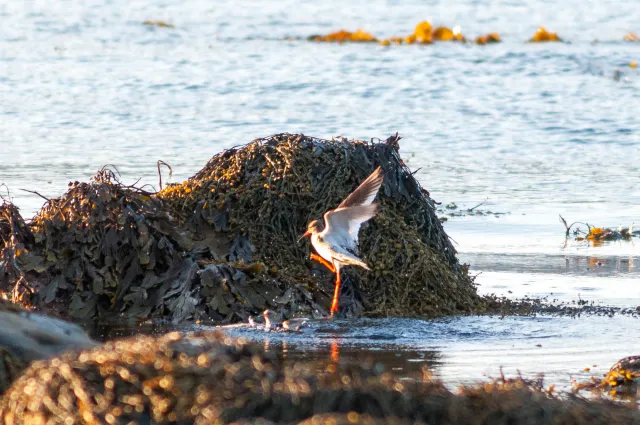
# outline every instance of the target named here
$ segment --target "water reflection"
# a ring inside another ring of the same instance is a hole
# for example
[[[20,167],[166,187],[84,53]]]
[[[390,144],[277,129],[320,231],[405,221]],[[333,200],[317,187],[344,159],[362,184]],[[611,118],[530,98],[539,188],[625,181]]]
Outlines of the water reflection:
[[[418,379],[426,373],[442,379],[452,388],[459,384],[471,383],[491,377],[499,377],[502,369],[507,376],[515,376],[519,373],[532,378],[543,372],[547,381],[565,389],[570,388],[572,378],[587,380],[592,376],[601,377],[613,363],[623,357],[638,354],[629,341],[638,338],[637,319],[629,316],[603,317],[591,315],[576,318],[544,316],[539,315],[534,317],[492,317],[480,316],[449,318],[428,321],[412,319],[359,319],[351,321],[311,320],[308,326],[296,333],[268,332],[243,325],[220,326],[188,324],[177,328],[169,323],[154,323],[87,326],[93,336],[103,340],[128,336],[140,333],[154,335],[174,330],[189,332],[201,330],[221,330],[233,337],[241,337],[257,343],[267,351],[274,353],[287,365],[302,362],[320,373],[330,365],[340,363],[372,364],[381,372],[388,372],[403,378]]]

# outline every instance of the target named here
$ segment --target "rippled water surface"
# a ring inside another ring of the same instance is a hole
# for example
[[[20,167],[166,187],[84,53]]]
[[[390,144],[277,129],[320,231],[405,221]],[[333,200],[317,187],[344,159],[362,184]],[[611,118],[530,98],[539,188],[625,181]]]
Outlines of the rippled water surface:
[[[43,199],[18,189],[36,190],[48,198],[63,193],[68,181],[85,180],[106,163],[116,164],[127,182],[157,183],[155,164],[159,158],[173,165],[175,182],[189,177],[220,150],[277,132],[302,132],[312,136],[385,137],[398,130],[402,136],[401,154],[436,200],[469,208],[487,199],[481,209],[508,214],[452,218],[445,225],[464,261],[470,264],[482,292],[517,297],[532,295],[632,309],[640,305],[638,240],[596,246],[565,240],[558,215],[599,225],[629,225],[639,218],[640,75],[627,64],[640,60],[640,43],[622,43],[625,32],[640,31],[640,14],[635,1],[608,2],[564,0],[556,4],[540,1],[427,1],[301,1],[260,2],[240,1],[113,1],[3,2],[0,8],[0,178],[27,217],[36,212]],[[542,372],[565,383],[589,365],[603,370],[622,356],[637,353],[639,332],[637,318],[589,316],[578,318],[550,317],[518,318],[455,318],[430,322],[410,320],[366,320],[313,325],[298,336],[269,335],[266,343],[290,356],[358,358],[371,353],[391,367],[409,369],[425,362],[446,379],[459,382],[505,371]],[[330,45],[303,41],[307,35],[361,27],[380,37],[408,34],[423,18],[448,27],[459,23],[468,37],[497,30],[505,43],[485,47],[442,43],[430,46]],[[534,45],[524,43],[541,23],[571,43]],[[142,26],[145,19],[163,19],[176,25],[175,29]],[[266,337],[239,328],[231,331],[260,340]]]

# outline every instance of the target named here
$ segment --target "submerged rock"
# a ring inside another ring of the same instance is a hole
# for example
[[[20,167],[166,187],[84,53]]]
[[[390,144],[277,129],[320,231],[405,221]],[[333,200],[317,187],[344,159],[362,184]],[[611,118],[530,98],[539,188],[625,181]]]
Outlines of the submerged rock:
[[[378,143],[354,140],[322,140],[301,135],[279,134],[216,154],[203,169],[182,184],[174,184],[157,193],[120,183],[117,172],[103,169],[88,183],[70,183],[68,193],[49,201],[28,225],[9,203],[0,217],[0,241],[4,246],[0,264],[0,290],[15,302],[83,320],[112,318],[117,315],[142,319],[162,317],[178,322],[186,320],[211,320],[222,323],[240,322],[269,308],[287,318],[298,316],[316,317],[326,315],[333,290],[333,276],[321,267],[308,263],[309,244],[296,242],[309,220],[334,207],[380,164],[386,175],[379,195],[380,213],[360,230],[361,255],[372,271],[349,269],[343,270],[342,315],[357,314],[427,317],[483,311],[486,307],[464,267],[458,263],[456,252],[437,217],[432,200],[400,158],[397,135]]]
[[[27,311],[8,302],[0,299],[0,394],[2,394],[30,363],[36,360],[48,359],[70,349],[89,348],[99,344],[90,339],[87,335],[79,326],[53,318]]]
[[[0,401],[0,419],[7,425],[48,424],[196,424],[201,425],[219,423],[307,424],[340,423],[377,424],[441,423],[456,424],[623,424],[640,420],[640,413],[631,408],[600,401],[587,401],[576,397],[560,398],[544,390],[540,382],[502,379],[460,389],[459,393],[452,393],[440,382],[422,377],[400,380],[385,372],[384,368],[369,361],[356,365],[329,363],[319,369],[310,367],[304,362],[283,364],[278,357],[255,344],[227,337],[221,333],[202,332],[189,335],[172,333],[156,338],[141,336],[107,343],[101,347],[77,353],[70,352],[48,361],[35,362],[14,384]]]

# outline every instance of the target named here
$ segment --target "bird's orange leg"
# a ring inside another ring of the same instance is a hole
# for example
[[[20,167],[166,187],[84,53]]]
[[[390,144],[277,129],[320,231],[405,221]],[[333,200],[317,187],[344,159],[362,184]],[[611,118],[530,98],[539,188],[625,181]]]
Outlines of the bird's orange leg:
[[[310,253],[310,258],[312,261],[316,261],[320,263],[326,267],[333,273],[336,271],[335,268],[332,263],[329,262],[320,256],[315,254],[316,253]]]
[[[340,272],[341,271],[337,270],[336,275],[336,280],[333,299],[330,312],[331,316],[338,310],[338,302],[340,291],[341,281],[340,276]]]

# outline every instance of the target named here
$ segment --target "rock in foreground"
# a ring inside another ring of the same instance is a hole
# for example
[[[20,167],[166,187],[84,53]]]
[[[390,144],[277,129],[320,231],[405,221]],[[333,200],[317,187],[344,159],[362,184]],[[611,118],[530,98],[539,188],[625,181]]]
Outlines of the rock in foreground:
[[[67,350],[94,347],[97,343],[91,340],[81,328],[73,324],[27,311],[0,299],[0,394],[2,394],[30,363],[36,360],[48,359]]]

